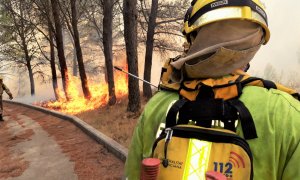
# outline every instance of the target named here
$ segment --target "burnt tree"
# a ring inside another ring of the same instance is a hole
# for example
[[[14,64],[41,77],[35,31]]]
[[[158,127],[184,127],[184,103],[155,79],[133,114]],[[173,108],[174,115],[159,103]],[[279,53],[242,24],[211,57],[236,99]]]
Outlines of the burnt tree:
[[[112,41],[113,43],[112,34],[112,29],[113,15],[113,11],[112,11],[114,3],[113,0],[107,0],[103,1],[103,14],[104,12],[103,21],[103,36],[104,56],[105,56],[106,76],[108,81],[109,95],[109,105],[113,105],[116,103],[115,88],[114,81],[113,68],[113,64],[112,59],[113,61],[112,48]]]
[[[52,78],[52,84],[55,96],[55,97],[57,100],[59,96],[57,91],[58,87],[57,77],[55,61],[55,48],[53,38],[54,40],[53,32],[51,26],[52,26],[51,23],[50,18],[48,21],[49,40],[50,50],[50,63]]]
[[[65,94],[65,95],[68,100],[70,99],[67,90],[68,92],[68,80],[69,82],[68,71],[65,56],[64,49],[64,45],[62,31],[62,25],[60,21],[60,14],[58,4],[58,0],[51,0],[52,10],[53,17],[54,21],[55,29],[55,35],[57,48],[57,52],[60,66],[61,70],[61,72],[63,87]]]
[[[54,93],[56,100],[58,100],[59,96],[57,89],[58,89],[58,85],[56,68],[55,59],[55,51],[54,38],[54,34],[55,30],[54,29],[53,22],[51,19],[51,12],[50,1],[48,0],[44,2],[45,1],[40,0],[40,1],[35,2],[37,6],[40,11],[41,15],[47,20],[48,33],[49,39],[48,38],[50,49],[50,64],[52,79],[52,85]],[[39,3],[40,5],[40,6],[38,5]]]
[[[91,98],[91,94],[89,90],[87,77],[86,74],[84,65],[82,52],[80,43],[80,39],[78,29],[78,20],[77,13],[76,0],[71,0],[71,12],[72,16],[71,21],[73,32],[74,37],[74,41],[76,52],[78,65],[81,81],[81,82],[83,93],[86,99],[87,99]]]
[[[137,4],[137,0],[124,0],[123,3],[123,8],[124,30],[124,35],[126,47],[126,53],[127,57],[128,69],[129,73],[133,74],[137,76],[138,76],[138,68],[137,47],[137,7],[136,9]],[[131,76],[129,76],[128,87],[128,100],[129,100],[128,104],[127,111],[133,112],[137,112],[139,111],[141,106],[140,101],[140,96],[139,83],[137,79]]]
[[[156,23],[156,19],[158,10],[158,0],[152,0],[151,11],[149,18],[147,35],[146,46],[145,62],[144,69],[144,80],[151,82],[151,77],[152,59],[153,53],[154,39]],[[144,82],[143,85],[143,96],[147,98],[149,98],[152,96],[152,92],[151,87],[149,84]]]

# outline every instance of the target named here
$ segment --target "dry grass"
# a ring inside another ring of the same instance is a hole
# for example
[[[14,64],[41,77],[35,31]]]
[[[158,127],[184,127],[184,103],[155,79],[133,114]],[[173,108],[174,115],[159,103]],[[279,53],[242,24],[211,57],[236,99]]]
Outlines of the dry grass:
[[[141,103],[142,107],[140,112],[136,113],[131,113],[126,111],[128,102],[127,98],[123,98],[118,101],[116,105],[103,107],[92,111],[85,112],[75,115],[78,117],[105,134],[113,139],[125,147],[129,147],[133,131],[139,117],[143,108],[147,101],[142,96]]]

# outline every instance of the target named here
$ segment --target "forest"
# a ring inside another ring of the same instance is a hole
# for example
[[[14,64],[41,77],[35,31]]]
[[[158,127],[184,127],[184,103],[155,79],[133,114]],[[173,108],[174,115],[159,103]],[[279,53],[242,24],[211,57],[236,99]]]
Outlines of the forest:
[[[141,107],[140,103],[141,95],[148,99],[153,95],[153,89],[149,83],[145,83],[140,87],[138,78],[130,76],[123,82],[116,82],[117,76],[114,66],[118,65],[126,71],[150,82],[153,75],[153,61],[158,61],[153,55],[158,54],[164,56],[171,54],[173,56],[182,53],[184,39],[181,31],[183,19],[187,8],[191,5],[189,0],[178,1],[138,0],[24,0],[2,0],[0,4],[0,70],[2,75],[9,76],[12,71],[14,75],[28,79],[29,85],[19,82],[19,87],[24,87],[23,91],[34,97],[38,84],[43,83],[51,83],[55,97],[54,101],[69,102],[73,100],[72,89],[78,89],[72,83],[75,76],[80,87],[79,93],[83,98],[84,103],[91,102],[96,98],[98,102],[103,100],[110,105],[114,105],[116,101],[116,91],[119,91],[119,87],[127,83],[128,104],[127,110],[131,112],[139,111]],[[287,78],[283,78],[283,73],[279,72],[269,63],[265,68],[263,76],[285,84],[299,91],[299,82],[288,78],[292,76],[299,76],[298,72],[294,75],[289,74]],[[92,79],[98,81],[105,80],[107,88],[102,89],[98,86],[99,91],[92,86]],[[143,72],[139,74],[139,64],[142,60]],[[95,95],[95,91],[105,94],[104,98]],[[117,63],[118,59],[125,60],[125,63]]]
[[[61,80],[65,100],[71,100],[69,93],[70,85],[69,80],[73,75],[80,78],[83,97],[88,100],[92,97],[89,85],[88,77],[105,76],[108,86],[108,104],[113,105],[116,101],[113,62],[116,56],[127,54],[126,70],[139,77],[137,64],[138,50],[142,45],[145,50],[144,62],[145,66],[143,76],[146,81],[151,82],[151,67],[153,59],[153,50],[161,53],[182,51],[182,45],[178,42],[182,41],[181,26],[186,7],[189,6],[189,1],[171,1],[159,2],[155,0],[151,2],[141,1],[99,0],[28,0],[21,1],[17,0],[1,0],[0,19],[1,32],[0,37],[1,69],[5,70],[9,69],[28,78],[30,83],[30,93],[33,97],[36,92],[36,81],[51,82],[56,99],[63,97],[57,90]],[[128,81],[129,111],[137,111],[140,107],[140,92],[138,80],[129,76]],[[150,84],[144,83],[143,88],[143,96],[148,97],[153,96]],[[97,51],[97,57],[92,57],[91,51]]]

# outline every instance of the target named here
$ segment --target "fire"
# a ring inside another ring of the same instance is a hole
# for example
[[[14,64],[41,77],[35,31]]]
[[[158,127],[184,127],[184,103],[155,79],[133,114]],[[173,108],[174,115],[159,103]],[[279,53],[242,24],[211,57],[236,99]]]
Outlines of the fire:
[[[83,95],[80,90],[81,84],[79,77],[69,76],[68,88],[67,91],[70,98],[69,102],[65,97],[65,93],[61,90],[57,90],[59,97],[57,101],[44,103],[42,106],[47,108],[60,111],[65,113],[72,114],[78,114],[78,113],[95,109],[105,105],[108,103],[108,85],[105,81],[100,83],[92,83],[96,82],[89,78],[89,88],[92,97],[89,100],[85,99]],[[115,86],[115,93],[117,98],[128,94],[128,88],[127,86],[128,78],[127,74],[117,71],[114,72]]]

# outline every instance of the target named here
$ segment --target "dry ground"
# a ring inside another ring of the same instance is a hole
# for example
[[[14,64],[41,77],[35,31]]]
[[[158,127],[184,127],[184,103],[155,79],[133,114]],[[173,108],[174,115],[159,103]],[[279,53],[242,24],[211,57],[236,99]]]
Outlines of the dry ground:
[[[147,101],[146,99],[142,98],[141,101],[141,111],[137,113],[131,113],[126,111],[128,101],[127,98],[122,98],[124,99],[119,100],[116,105],[103,107],[92,111],[85,112],[75,115],[78,117],[105,134],[113,139],[122,145],[127,148],[129,147],[132,135],[134,128],[143,109]]]
[[[119,160],[111,154],[104,148],[86,135],[71,123],[37,111],[33,111],[27,108],[19,106],[15,106],[10,104],[5,104],[5,109],[12,109],[12,112],[18,112],[16,113],[7,113],[12,119],[20,113],[29,116],[35,121],[54,138],[73,163],[75,161],[75,171],[79,179],[86,180],[91,180],[100,178],[103,179],[121,179],[123,173],[124,163]],[[137,113],[130,113],[126,111],[128,101],[127,98],[122,98],[116,105],[103,107],[95,110],[75,115],[113,139],[125,147],[129,147],[134,128],[143,109],[146,103],[146,100],[142,98],[141,103],[141,111]],[[23,174],[29,167],[30,163],[23,158],[23,152],[13,152],[11,148],[17,145],[18,143],[30,140],[33,133],[33,131],[27,131],[22,134],[16,135],[10,134],[7,128],[7,122],[2,122],[0,128],[0,179],[5,179],[11,177],[17,177]]]
[[[123,173],[124,163],[108,152],[106,148],[99,144],[84,133],[73,124],[67,121],[45,114],[41,112],[20,106],[4,103],[4,111],[8,110],[15,113],[4,112],[5,116],[10,119],[0,123],[0,179],[5,179],[9,177],[18,177],[26,170],[31,163],[26,161],[23,157],[24,152],[14,151],[12,148],[16,146],[19,142],[30,141],[34,132],[30,129],[20,134],[14,135],[9,132],[7,125],[8,121],[15,121],[22,126],[22,121],[18,119],[19,114],[29,117],[36,122],[55,140],[62,150],[62,151],[75,165],[75,172],[77,175],[79,180],[117,179],[121,179]]]
[[[7,128],[6,126],[6,122],[0,122],[0,161],[1,159],[0,166],[1,164],[0,173],[0,179],[5,178],[11,177],[15,177],[19,176],[28,168],[29,162],[25,161],[23,157],[21,156],[23,152],[18,152],[14,155],[10,152],[10,148],[21,142],[28,140],[32,134],[33,133],[32,131],[28,131],[25,133],[17,135],[13,135],[9,133]]]

